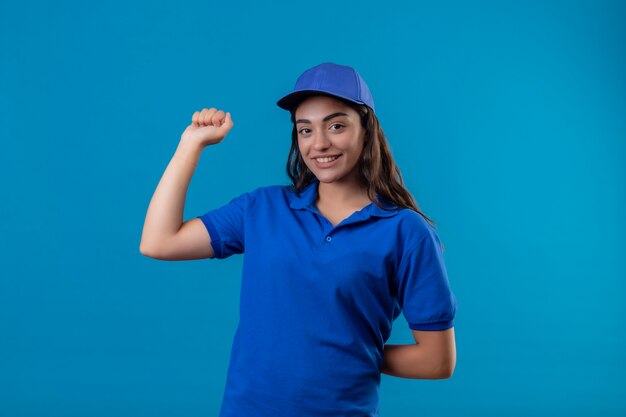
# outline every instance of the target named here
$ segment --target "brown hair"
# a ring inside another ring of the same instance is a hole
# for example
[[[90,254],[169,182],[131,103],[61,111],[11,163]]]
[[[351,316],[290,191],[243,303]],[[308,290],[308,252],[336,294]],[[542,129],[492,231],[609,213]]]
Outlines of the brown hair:
[[[405,188],[401,173],[394,160],[387,142],[386,137],[374,112],[365,105],[361,105],[333,96],[335,99],[339,100],[354,109],[360,116],[361,124],[365,130],[365,142],[359,163],[359,172],[362,182],[367,185],[369,198],[379,207],[385,209],[376,198],[376,193],[382,199],[401,208],[408,208],[422,215],[427,222],[433,226],[437,223],[432,220],[421,211],[410,192]],[[291,179],[296,192],[299,192],[314,181],[315,177],[305,164],[299,150],[298,143],[297,128],[295,124],[295,111],[298,105],[295,105],[290,112],[293,125],[291,146],[287,161],[287,174]]]

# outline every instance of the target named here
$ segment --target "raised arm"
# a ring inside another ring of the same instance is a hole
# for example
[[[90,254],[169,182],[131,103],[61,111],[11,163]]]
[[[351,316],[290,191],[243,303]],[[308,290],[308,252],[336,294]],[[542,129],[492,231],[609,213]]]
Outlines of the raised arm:
[[[144,223],[139,250],[144,255],[152,258],[164,260],[185,260],[214,257],[210,236],[201,220],[196,218],[183,222],[183,214],[187,190],[203,150],[207,146],[221,142],[233,126],[230,114],[214,108],[204,109],[200,112],[196,111],[192,117],[192,122],[184,131],[178,146],[159,182],[150,202]]]

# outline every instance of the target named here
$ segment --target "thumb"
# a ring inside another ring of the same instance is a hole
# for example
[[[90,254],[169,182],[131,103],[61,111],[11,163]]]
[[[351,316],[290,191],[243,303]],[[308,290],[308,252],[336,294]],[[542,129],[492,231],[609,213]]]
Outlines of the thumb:
[[[225,116],[225,119],[223,125],[225,125],[229,127],[229,128],[233,126],[233,123],[231,117],[230,112],[227,112]]]

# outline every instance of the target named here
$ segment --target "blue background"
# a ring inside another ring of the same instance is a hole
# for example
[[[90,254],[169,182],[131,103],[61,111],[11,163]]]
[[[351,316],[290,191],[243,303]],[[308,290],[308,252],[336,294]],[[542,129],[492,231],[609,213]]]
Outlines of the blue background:
[[[291,128],[288,113],[274,105],[306,68],[328,61],[355,66],[368,83],[375,98],[379,118],[407,185],[426,214],[437,221],[451,284],[459,303],[456,320],[457,364],[453,377],[446,380],[413,380],[382,376],[380,416],[625,416],[626,326],[625,281],[626,1],[331,2],[25,2],[1,1],[0,127],[1,143],[0,416],[217,416],[238,314],[241,259],[159,262],[139,254],[140,237],[149,200],[194,111],[210,106],[231,111],[235,126],[222,144],[205,149],[187,194],[184,219],[194,217],[258,186],[289,183],[285,170]],[[389,343],[413,343],[409,327],[400,315]]]

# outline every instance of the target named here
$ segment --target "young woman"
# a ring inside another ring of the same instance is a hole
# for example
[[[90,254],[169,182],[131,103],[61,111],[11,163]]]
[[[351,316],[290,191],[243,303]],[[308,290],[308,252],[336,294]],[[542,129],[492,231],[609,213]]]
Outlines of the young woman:
[[[230,203],[183,222],[182,217],[186,191],[203,148],[221,142],[234,125],[230,113],[212,108],[195,112],[151,200],[145,220],[140,250],[145,256],[167,260],[222,258],[245,252],[242,275],[239,322],[234,338],[220,416],[254,417],[265,416],[378,416],[381,373],[404,378],[439,379],[451,377],[456,361],[453,320],[458,306],[449,284],[443,257],[443,248],[431,220],[422,213],[404,186],[377,118],[370,89],[353,67],[325,62],[305,71],[297,80],[294,90],[276,103],[290,112],[293,124],[292,141],[286,168],[292,184],[260,187],[231,199]],[[403,312],[416,343],[405,345],[386,345],[395,319]]]

